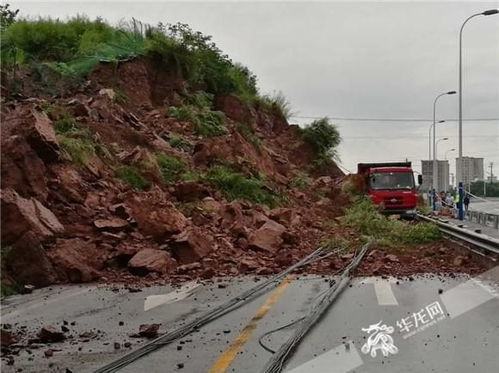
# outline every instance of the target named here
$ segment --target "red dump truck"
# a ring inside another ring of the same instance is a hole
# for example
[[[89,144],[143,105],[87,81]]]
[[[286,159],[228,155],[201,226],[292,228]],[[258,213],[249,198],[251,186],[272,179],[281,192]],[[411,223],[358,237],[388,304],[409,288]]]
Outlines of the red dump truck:
[[[405,218],[414,218],[416,214],[417,194],[417,189],[414,180],[413,171],[411,167],[411,162],[391,162],[387,163],[358,163],[358,174],[363,176],[366,191],[373,203],[379,206],[382,213],[389,215],[399,215]],[[422,184],[422,175],[418,175],[418,183]]]

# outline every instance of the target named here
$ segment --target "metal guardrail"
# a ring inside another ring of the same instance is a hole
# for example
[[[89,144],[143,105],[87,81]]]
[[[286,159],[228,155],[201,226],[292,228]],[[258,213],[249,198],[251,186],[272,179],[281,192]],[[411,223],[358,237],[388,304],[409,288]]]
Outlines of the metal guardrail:
[[[439,228],[441,232],[447,235],[470,244],[488,252],[492,253],[499,254],[499,239],[498,239],[463,228],[458,227],[438,219],[431,218],[424,215],[418,214],[418,218],[435,223]]]
[[[489,227],[494,227],[495,229],[499,229],[499,215],[488,213],[472,210],[468,210],[466,213],[466,218],[471,222],[475,222],[481,225]]]

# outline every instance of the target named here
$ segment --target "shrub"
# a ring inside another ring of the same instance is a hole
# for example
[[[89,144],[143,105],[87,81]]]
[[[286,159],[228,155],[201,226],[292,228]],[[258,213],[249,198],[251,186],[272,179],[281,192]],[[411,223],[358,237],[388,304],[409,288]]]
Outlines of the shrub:
[[[235,127],[240,134],[257,149],[260,149],[261,145],[261,140],[255,135],[247,124],[243,123],[237,123],[236,122]]]
[[[193,147],[193,144],[182,136],[181,135],[173,134],[168,140],[169,144],[173,147],[182,149],[186,151],[190,151]]]
[[[58,136],[58,140],[61,147],[67,152],[70,157],[72,161],[80,163],[86,162],[95,152],[95,143],[91,139],[84,137],[71,137],[63,135]]]
[[[225,117],[224,113],[220,111],[214,111],[207,107],[199,107],[192,105],[185,105],[178,107],[168,107],[168,114],[177,119],[184,121],[188,121],[192,123],[195,131],[198,135],[205,137],[211,137],[220,135],[226,132],[223,123]]]
[[[337,155],[336,147],[341,143],[341,138],[337,129],[334,125],[330,123],[329,119],[326,117],[314,121],[301,130],[302,134],[304,140],[312,146],[316,155],[315,160],[316,166],[323,166],[329,164]]]
[[[293,114],[290,103],[281,91],[272,95],[268,95],[260,96],[255,98],[255,103],[257,106],[259,105],[264,107],[271,111],[275,112],[283,116],[287,121]]]
[[[307,174],[303,172],[298,172],[293,178],[290,183],[290,187],[300,189],[304,189],[308,187],[309,185],[309,179]]]
[[[187,170],[187,164],[183,160],[176,157],[167,155],[163,153],[156,153],[155,157],[161,172],[162,178],[166,183],[170,183],[178,181],[183,179],[183,177]]]
[[[150,186],[150,181],[147,180],[142,176],[137,168],[133,166],[119,166],[115,171],[115,177],[121,180],[126,184],[134,188],[144,190]]]
[[[221,191],[228,200],[241,199],[272,206],[277,205],[277,199],[274,193],[270,192],[265,186],[265,182],[262,178],[247,177],[241,173],[235,172],[225,166],[218,165],[211,168],[207,173],[205,179]]]
[[[358,197],[347,211],[343,218],[343,222],[357,229],[361,234],[375,238],[389,245],[394,245],[398,243],[424,243],[433,241],[441,237],[438,227],[432,223],[424,223],[410,224],[397,220],[387,218],[379,213],[376,206],[366,197]]]

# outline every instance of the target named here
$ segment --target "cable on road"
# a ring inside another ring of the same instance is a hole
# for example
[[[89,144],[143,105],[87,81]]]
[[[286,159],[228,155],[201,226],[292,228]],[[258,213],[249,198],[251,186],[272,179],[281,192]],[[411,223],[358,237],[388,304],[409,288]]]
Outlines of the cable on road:
[[[371,241],[364,245],[361,249],[357,251],[349,264],[343,271],[339,279],[329,288],[327,292],[313,308],[303,319],[294,333],[279,349],[266,364],[261,373],[277,373],[281,372],[287,360],[296,347],[297,347],[305,336],[320,319],[324,313],[334,302],[337,297],[348,284],[351,278],[351,271],[356,268],[371,245]]]
[[[176,340],[196,331],[201,327],[218,318],[238,308],[261,295],[261,291],[271,285],[276,286],[280,279],[281,279],[298,268],[326,258],[343,250],[342,248],[333,250],[321,247],[296,263],[270,278],[237,296],[188,323],[157,338],[147,343],[135,350],[126,354],[118,359],[96,370],[95,373],[108,373],[115,372],[144,356]]]

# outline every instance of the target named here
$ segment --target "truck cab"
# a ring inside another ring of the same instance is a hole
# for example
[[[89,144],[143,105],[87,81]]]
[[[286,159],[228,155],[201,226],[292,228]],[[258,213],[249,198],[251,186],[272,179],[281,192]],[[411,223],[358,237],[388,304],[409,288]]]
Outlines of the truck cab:
[[[389,163],[362,163],[358,164],[358,174],[364,176],[364,184],[366,187],[366,191],[372,202],[379,207],[381,213],[389,215],[399,215],[405,218],[413,218],[416,216],[417,194],[417,190],[411,165],[411,162],[393,162]],[[420,177],[417,182],[421,182]]]

